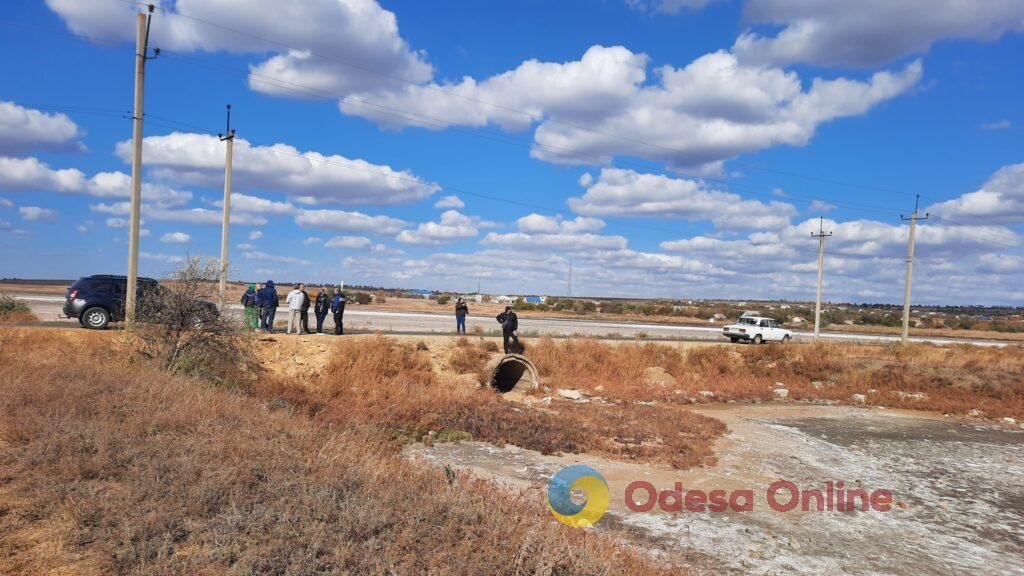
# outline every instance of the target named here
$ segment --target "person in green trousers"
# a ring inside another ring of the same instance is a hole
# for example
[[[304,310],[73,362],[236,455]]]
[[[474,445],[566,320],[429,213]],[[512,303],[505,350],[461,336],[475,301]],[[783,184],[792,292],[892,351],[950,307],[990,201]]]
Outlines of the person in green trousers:
[[[244,308],[243,322],[245,327],[255,330],[259,329],[259,312],[256,295],[255,286],[250,284],[247,291],[242,295],[241,302]]]

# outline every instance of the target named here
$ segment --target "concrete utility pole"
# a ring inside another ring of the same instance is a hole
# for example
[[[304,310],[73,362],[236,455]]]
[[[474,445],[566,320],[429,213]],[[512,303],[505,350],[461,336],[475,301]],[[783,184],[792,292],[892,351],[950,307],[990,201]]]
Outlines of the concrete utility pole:
[[[571,297],[572,295],[572,273],[573,259],[571,255],[569,259],[568,282],[568,296]]]
[[[148,7],[148,14],[137,13],[136,34],[135,78],[133,124],[133,151],[131,181],[129,251],[125,305],[125,321],[130,326],[135,320],[138,264],[141,194],[144,98],[144,79],[147,56],[149,30],[154,7],[151,3]]]
[[[832,235],[831,231],[826,234],[823,230],[823,217],[819,217],[819,233],[811,233],[811,237],[817,237],[819,241],[818,262],[818,274],[817,291],[815,311],[814,335],[815,339],[819,338],[822,293],[823,263],[825,238]]]
[[[231,187],[232,177],[233,143],[235,132],[231,127],[230,122],[231,105],[227,104],[227,113],[226,134],[218,134],[219,139],[226,142],[225,175],[223,205],[221,251],[221,266],[219,282],[219,298],[221,308],[225,305],[226,299],[227,277],[229,265],[228,254],[230,218]]]
[[[929,214],[927,213],[922,217],[918,215],[919,195],[915,195],[915,209],[913,214],[909,217],[904,217],[901,213],[901,220],[910,221],[909,230],[908,249],[905,285],[905,293],[901,340],[903,344],[907,344],[909,335],[909,326],[911,291],[912,269],[913,264],[916,223],[919,220],[924,220],[928,219]]]

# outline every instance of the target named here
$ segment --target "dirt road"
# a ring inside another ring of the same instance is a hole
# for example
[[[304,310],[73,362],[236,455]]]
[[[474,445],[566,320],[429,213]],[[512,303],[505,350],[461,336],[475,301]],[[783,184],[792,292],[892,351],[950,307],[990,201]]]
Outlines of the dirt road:
[[[782,405],[715,405],[700,411],[725,421],[731,432],[715,445],[720,462],[714,467],[681,472],[584,456],[547,457],[513,447],[500,448],[478,443],[410,447],[410,456],[448,464],[512,485],[543,499],[550,477],[565,465],[579,463],[594,467],[606,478],[611,492],[610,510],[598,524],[599,529],[629,528],[637,531],[655,548],[681,548],[714,572],[762,574],[838,574],[907,576],[971,574],[975,576],[1024,574],[1024,485],[1024,432],[964,424],[916,413],[834,406]],[[781,479],[791,481],[802,489],[825,489],[825,481],[844,481],[847,487],[890,490],[898,503],[889,512],[782,512],[773,510],[765,500],[769,484]],[[625,507],[625,486],[636,480],[648,481],[659,490],[671,489],[679,481],[685,490],[753,490],[753,511],[747,512],[635,512]]]

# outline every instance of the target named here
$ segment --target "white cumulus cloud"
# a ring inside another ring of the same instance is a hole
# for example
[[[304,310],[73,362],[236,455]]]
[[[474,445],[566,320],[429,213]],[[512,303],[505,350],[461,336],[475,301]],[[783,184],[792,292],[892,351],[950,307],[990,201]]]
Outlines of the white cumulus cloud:
[[[817,0],[812,2],[787,0],[748,0],[744,8],[745,19],[750,23],[769,25],[779,31],[772,35],[763,35],[755,30],[748,30],[737,39],[733,50],[744,60],[757,64],[788,64],[800,62],[828,66],[836,65],[875,66],[906,55],[926,52],[934,43],[946,39],[995,40],[1007,32],[1024,30],[1024,4],[1018,0],[982,0],[974,1],[952,0]]]
[[[465,203],[456,195],[448,195],[438,200],[434,205],[436,208],[440,208],[461,209],[465,207]]]
[[[161,242],[169,244],[186,244],[191,242],[192,238],[190,235],[183,232],[170,232],[163,235],[160,240]]]
[[[421,223],[416,229],[403,231],[396,236],[397,241],[410,244],[427,245],[439,245],[462,239],[471,238],[477,236],[480,223],[478,218],[462,214],[455,210],[449,210],[442,213],[438,222],[429,222]]]
[[[336,248],[361,249],[370,247],[373,244],[369,238],[358,236],[336,236],[329,239],[324,245],[326,248]]]
[[[19,212],[22,219],[28,221],[40,221],[55,222],[58,218],[58,214],[56,211],[35,206],[19,206]]]
[[[313,210],[301,209],[295,217],[295,221],[301,228],[306,228],[341,231],[346,232],[362,232],[380,234],[394,234],[407,227],[407,223],[398,218],[382,215],[373,216],[355,211],[327,210]]]
[[[681,69],[666,65],[654,70],[659,80],[648,83],[648,57],[621,47],[592,46],[579,60],[562,63],[526,61],[513,70],[481,80],[467,77],[456,83],[412,85],[364,95],[382,106],[372,109],[341,102],[342,112],[366,117],[388,127],[417,126],[429,129],[445,129],[451,123],[476,127],[495,124],[508,131],[521,131],[536,126],[532,156],[551,162],[575,164],[604,164],[622,155],[664,162],[677,169],[720,170],[722,162],[735,156],[781,145],[806,146],[822,123],[859,114],[916,86],[923,72],[919,62],[913,62],[901,70],[878,72],[866,80],[815,78],[806,89],[797,73],[779,68],[745,64],[727,50],[703,55]],[[385,108],[407,111],[407,115],[385,112]]]
[[[264,190],[283,193],[305,203],[317,203],[391,205],[412,202],[428,197],[440,188],[435,184],[423,181],[410,172],[338,155],[325,155],[314,151],[302,152],[292,146],[280,143],[268,146],[252,145],[243,138],[235,138],[232,186],[239,190]],[[152,167],[152,173],[158,180],[216,188],[223,185],[223,143],[211,135],[175,132],[167,135],[146,137],[142,143],[147,166]],[[131,158],[131,141],[122,141],[115,147],[115,153],[126,162]],[[277,210],[286,210],[286,206],[277,206]]]
[[[395,85],[395,76],[419,82],[429,80],[433,72],[422,53],[413,50],[400,35],[395,15],[372,0],[251,0],[241,5],[235,0],[175,0],[173,9],[156,13],[152,21],[150,45],[180,52],[198,51],[249,54],[265,59],[250,66],[249,84],[252,89],[279,96],[312,98],[321,97],[318,92],[295,92],[295,84],[327,93],[342,94]],[[62,18],[72,31],[85,37],[109,41],[134,42],[133,16],[141,7],[132,4],[105,0],[47,0],[47,5]],[[206,22],[222,23],[240,32],[212,25]]]
[[[84,134],[82,130],[64,113],[52,113],[24,107],[12,102],[0,101],[0,154],[18,154],[37,149],[50,149],[63,150],[84,148],[79,141]]]
[[[734,229],[773,228],[787,225],[798,212],[793,205],[779,201],[763,202],[745,199],[736,194],[712,189],[701,181],[675,178],[656,174],[643,174],[630,170],[611,168],[604,168],[596,180],[588,180],[584,196],[571,198],[567,201],[574,212],[594,216],[639,216],[696,221],[705,220],[713,223],[717,228]]]

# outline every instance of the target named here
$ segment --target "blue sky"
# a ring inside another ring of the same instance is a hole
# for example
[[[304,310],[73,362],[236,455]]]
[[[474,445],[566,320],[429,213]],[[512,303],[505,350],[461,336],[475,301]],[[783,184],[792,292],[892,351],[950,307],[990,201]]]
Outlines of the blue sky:
[[[626,0],[543,2],[382,2],[359,0],[249,1],[179,0],[158,5],[150,45],[165,51],[147,66],[142,274],[161,276],[187,255],[219,255],[224,106],[232,103],[236,145],[231,253],[233,278],[339,282],[491,292],[564,294],[570,256],[576,295],[813,299],[818,216],[833,233],[826,247],[826,299],[897,302],[901,297],[907,229],[898,216],[911,212],[916,193],[932,217],[919,228],[914,302],[1022,304],[1020,226],[1024,219],[1024,160],[1021,156],[1024,4],[997,0],[970,6],[954,1]],[[0,87],[0,276],[59,278],[125,271],[134,13],[141,7],[127,0],[16,0],[0,22],[0,58],[7,80]]]

